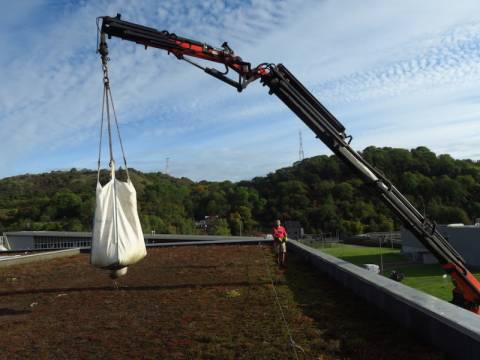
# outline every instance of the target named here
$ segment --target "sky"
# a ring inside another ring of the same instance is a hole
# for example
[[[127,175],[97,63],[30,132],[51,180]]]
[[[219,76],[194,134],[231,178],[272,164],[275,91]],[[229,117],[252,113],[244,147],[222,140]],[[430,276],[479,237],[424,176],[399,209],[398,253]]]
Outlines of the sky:
[[[359,151],[368,146],[412,148],[425,145],[437,153],[448,153],[457,158],[480,159],[480,7],[477,0],[442,1],[319,0],[185,1],[144,1],[122,0],[102,1],[21,0],[1,1],[0,30],[0,178],[22,174],[81,168],[95,169],[98,155],[102,94],[102,74],[99,56],[96,52],[97,16],[122,14],[122,19],[171,32],[219,47],[225,41],[245,60],[255,65],[265,62],[284,64],[344,125],[353,137],[352,147]],[[145,171],[164,171],[169,157],[169,175],[200,180],[242,180],[264,175],[299,160],[299,131],[301,131],[305,157],[331,153],[285,105],[258,82],[252,84],[242,93],[161,50],[144,48],[133,43],[114,38],[109,41],[110,58],[109,67],[111,86],[129,167]],[[102,167],[108,167],[107,154],[103,148]],[[117,143],[114,149],[118,163],[121,158]]]

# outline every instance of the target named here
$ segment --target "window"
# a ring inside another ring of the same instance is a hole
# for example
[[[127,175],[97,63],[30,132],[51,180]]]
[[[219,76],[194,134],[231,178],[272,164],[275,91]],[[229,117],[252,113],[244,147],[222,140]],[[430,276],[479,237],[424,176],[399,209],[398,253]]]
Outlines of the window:
[[[76,247],[91,247],[91,239],[87,237],[85,238],[81,238],[62,236],[57,237],[55,236],[34,236],[34,249],[66,249]]]

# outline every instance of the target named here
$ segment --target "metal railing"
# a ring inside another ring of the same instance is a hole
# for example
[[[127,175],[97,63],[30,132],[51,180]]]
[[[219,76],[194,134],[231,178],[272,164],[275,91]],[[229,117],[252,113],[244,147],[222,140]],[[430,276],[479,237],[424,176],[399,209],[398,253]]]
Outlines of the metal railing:
[[[346,242],[356,244],[368,246],[388,246],[392,248],[397,248],[401,247],[401,238],[400,231],[393,231],[391,232],[371,232],[353,236],[349,238]]]
[[[334,245],[342,242],[339,232],[322,232],[318,234],[305,234],[303,239],[299,240],[300,242],[310,246],[317,247],[322,247],[322,248],[334,246]]]

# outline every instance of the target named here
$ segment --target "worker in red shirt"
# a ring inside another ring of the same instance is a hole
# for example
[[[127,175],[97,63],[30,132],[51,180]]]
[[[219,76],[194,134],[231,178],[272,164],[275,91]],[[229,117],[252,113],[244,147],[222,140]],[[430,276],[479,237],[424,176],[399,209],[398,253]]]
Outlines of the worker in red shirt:
[[[275,253],[277,257],[277,263],[281,266],[285,266],[286,250],[287,233],[285,229],[281,224],[281,220],[276,220],[275,225],[273,228],[272,233],[274,241],[274,247]]]

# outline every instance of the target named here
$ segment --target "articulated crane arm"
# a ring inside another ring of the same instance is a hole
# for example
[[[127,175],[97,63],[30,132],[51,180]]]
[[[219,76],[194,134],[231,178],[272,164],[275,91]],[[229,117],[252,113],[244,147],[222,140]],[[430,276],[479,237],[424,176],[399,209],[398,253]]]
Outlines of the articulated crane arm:
[[[464,259],[446,240],[438,231],[434,223],[422,215],[399,191],[384,175],[361,157],[350,145],[351,137],[346,135],[345,128],[282,64],[275,65],[265,63],[252,68],[250,63],[244,61],[234,53],[227,43],[218,48],[196,41],[180,37],[174,34],[124,21],[117,14],[117,17],[101,17],[100,42],[98,50],[102,57],[102,61],[105,65],[109,57],[106,38],[116,37],[135,42],[144,46],[162,49],[182,60],[186,61],[241,91],[251,82],[257,79],[282,101],[345,163],[356,172],[398,217],[402,222],[438,260],[445,271],[450,274],[454,285],[452,302],[478,314],[480,313],[480,283],[466,268]],[[219,63],[225,65],[225,73],[216,69],[204,67],[192,61],[192,57]],[[226,76],[230,69],[238,74],[238,81]]]

